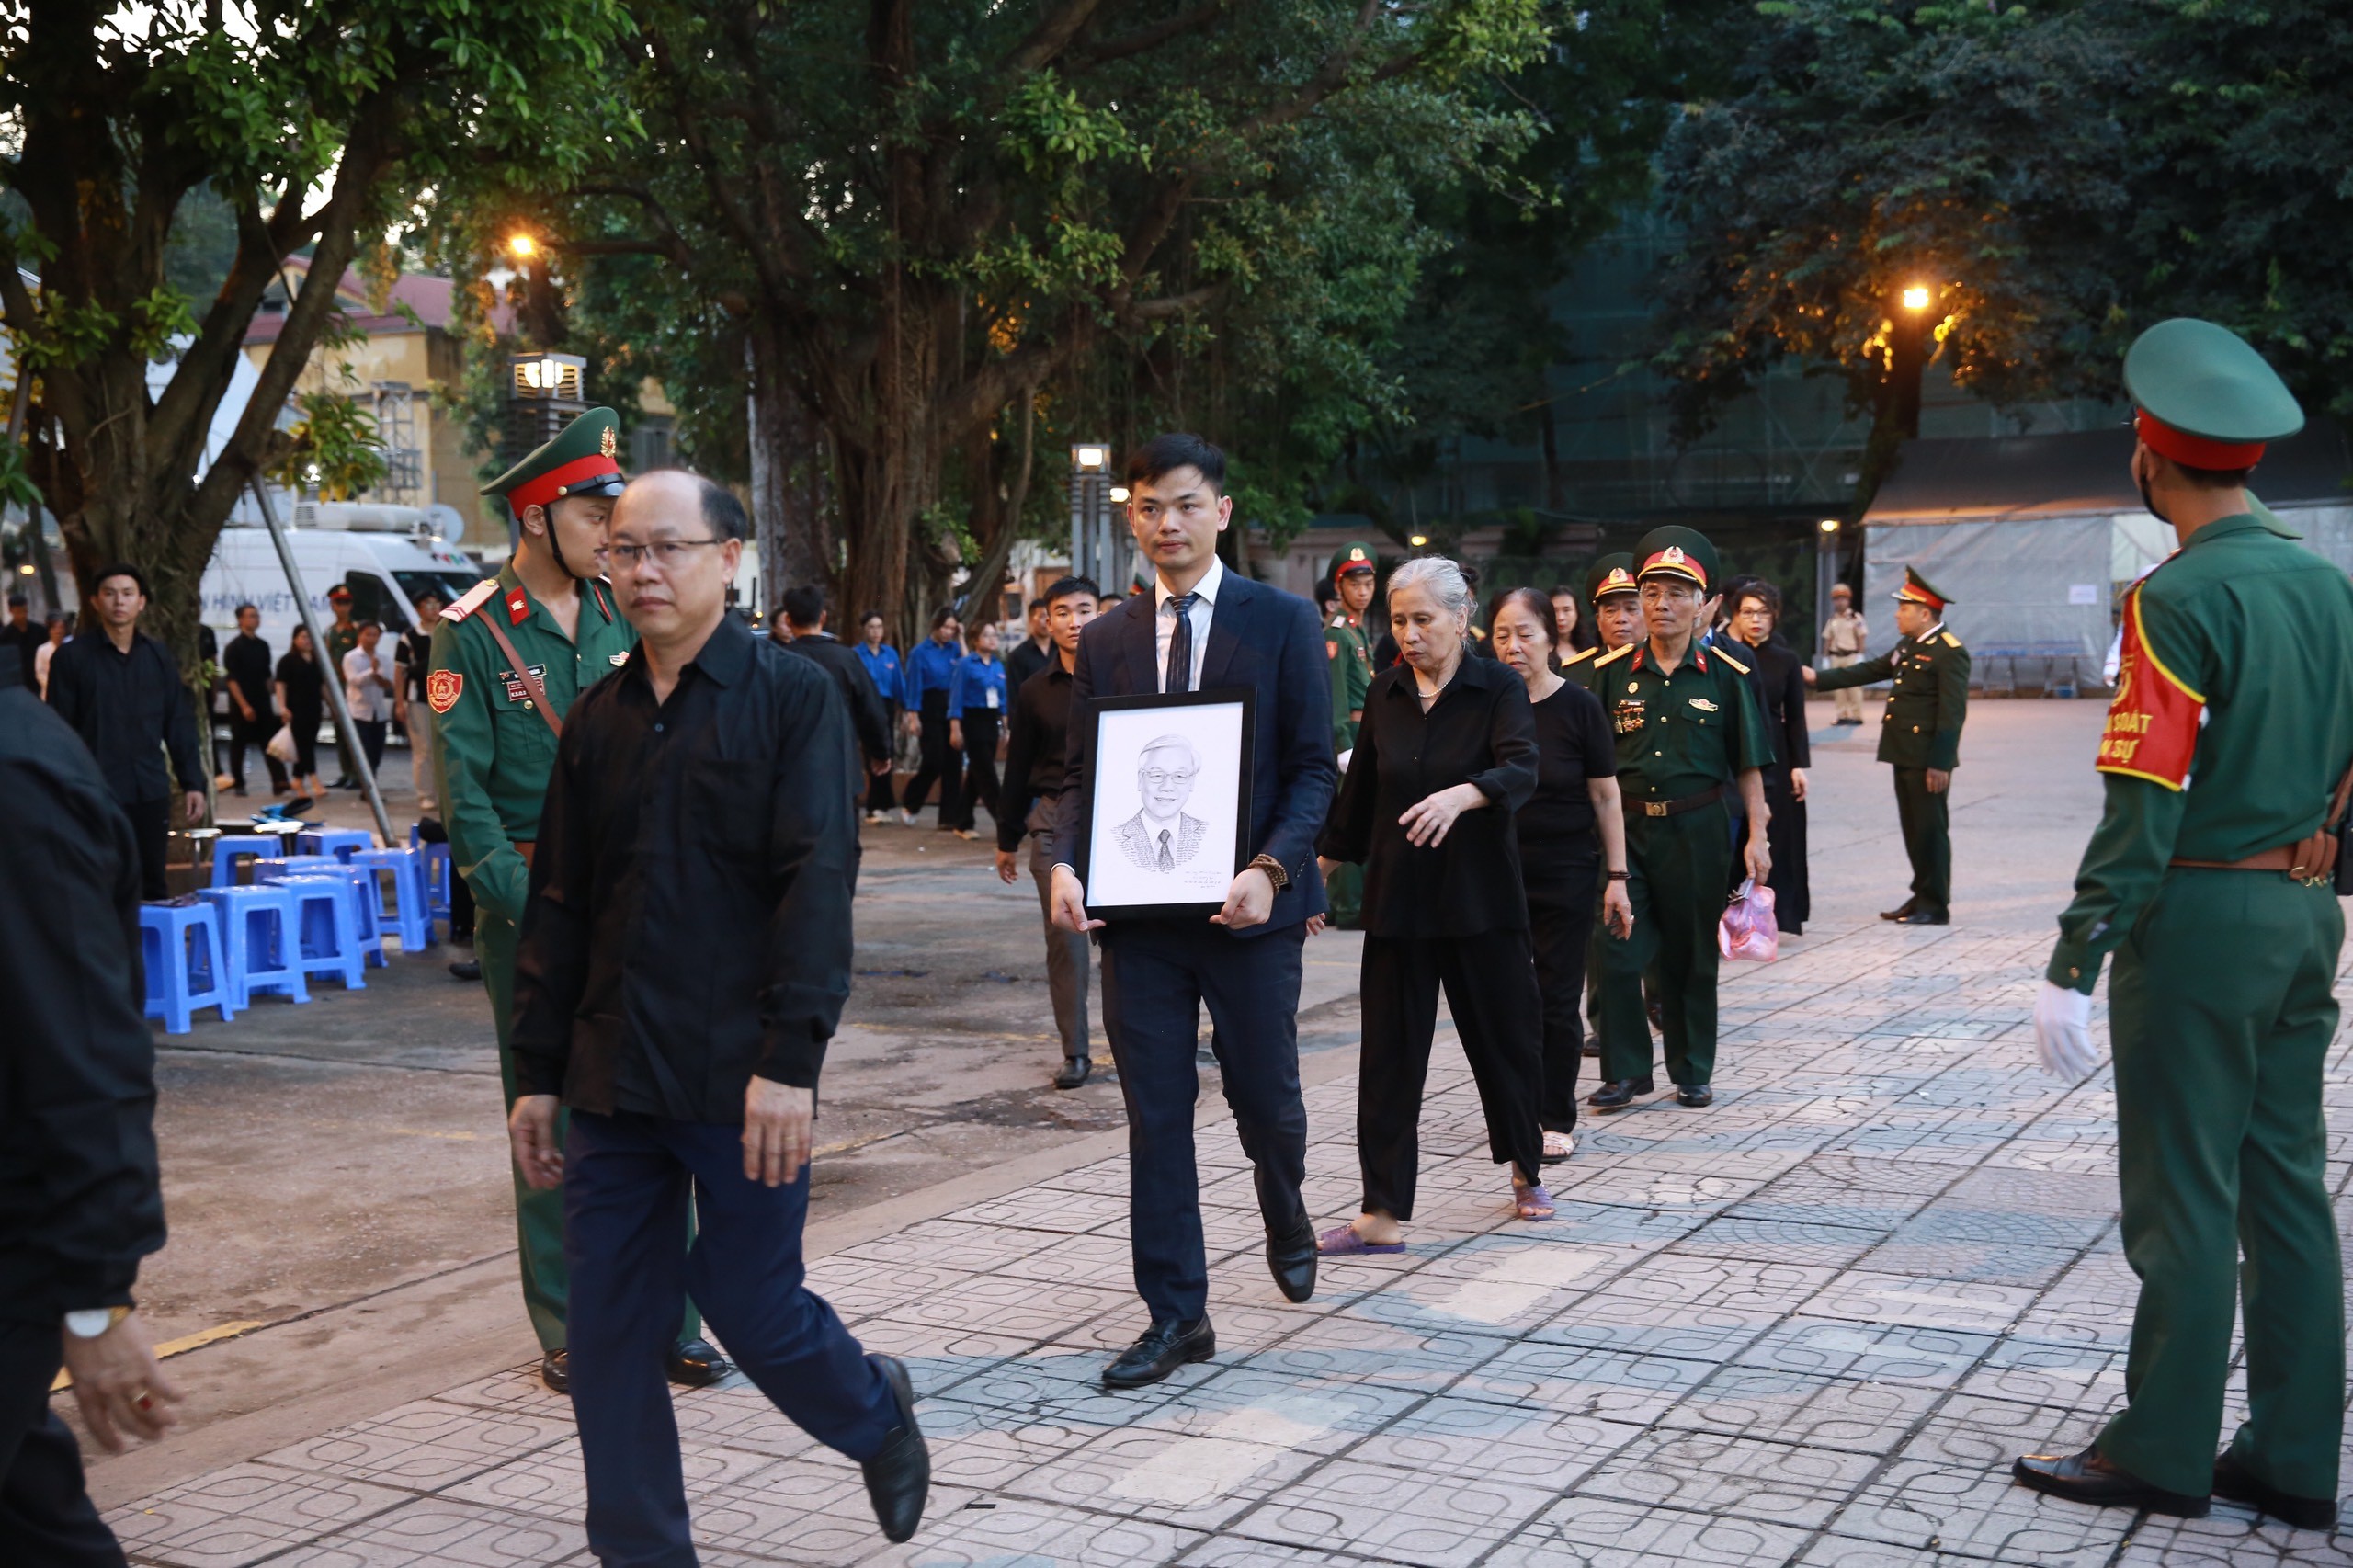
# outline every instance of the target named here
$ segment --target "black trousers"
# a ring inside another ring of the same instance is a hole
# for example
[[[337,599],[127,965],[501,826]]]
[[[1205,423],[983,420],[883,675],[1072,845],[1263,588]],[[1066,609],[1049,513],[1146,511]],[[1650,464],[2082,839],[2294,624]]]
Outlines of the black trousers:
[[[132,826],[140,855],[142,876],[142,898],[150,902],[169,897],[166,866],[172,799],[166,796],[149,801],[121,803]]]
[[[56,1323],[40,1324],[0,1320],[0,1536],[7,1561],[48,1568],[123,1568],[126,1557],[88,1496],[78,1447],[71,1431],[50,1407],[50,1386],[62,1364],[62,1329]]]
[[[1542,1130],[1573,1131],[1577,1120],[1577,1090],[1583,1055],[1584,1022],[1582,1013],[1587,966],[1597,913],[1599,863],[1584,867],[1581,879],[1560,890],[1570,902],[1539,903],[1530,900],[1529,934],[1540,1005],[1543,1088],[1539,1102],[1539,1119]]]
[[[1942,913],[1949,910],[1950,866],[1949,793],[1930,793],[1927,788],[1926,768],[1893,767],[1901,833],[1914,873],[1910,890],[1924,907]]]
[[[1364,937],[1360,978],[1362,1028],[1358,1128],[1364,1210],[1411,1220],[1417,1180],[1418,1124],[1441,986],[1471,1066],[1486,1118],[1492,1159],[1513,1164],[1527,1182],[1539,1181],[1542,1149],[1537,1103],[1543,1088],[1542,1010],[1528,931],[1506,929],[1466,937]]]
[[[1773,868],[1768,884],[1776,894],[1777,928],[1786,934],[1802,934],[1803,923],[1810,917],[1810,892],[1807,864],[1807,828],[1806,803],[1791,797],[1786,768],[1770,769],[1765,784],[1770,814],[1767,833]],[[1742,858],[1736,843],[1733,857],[1736,870],[1741,867]]]
[[[268,754],[266,748],[278,723],[275,711],[264,705],[257,707],[255,720],[248,722],[240,717],[231,720],[230,773],[234,779],[236,788],[243,789],[245,779],[245,753],[249,744],[259,751],[267,767],[274,792],[283,793],[289,785],[285,768],[277,757]]]
[[[1244,1153],[1252,1161],[1261,1215],[1270,1234],[1285,1234],[1308,1220],[1302,1194],[1306,1155],[1306,1119],[1299,1084],[1296,1025],[1305,931],[1301,925],[1245,938],[1201,921],[1154,921],[1112,925],[1100,933],[1104,1017],[1130,1125],[1131,1252],[1136,1286],[1154,1322],[1197,1320],[1206,1312],[1206,1259],[1193,1142],[1200,1014],[1206,1006],[1222,1086]]]
[[[381,770],[387,738],[388,722],[381,720],[354,720],[354,727],[358,733],[371,775]]]
[[[961,807],[955,825],[970,830],[974,825],[976,809],[984,807],[995,819],[998,809],[999,781],[995,765],[1001,730],[999,715],[995,710],[968,710],[961,718],[963,773]]]
[[[950,746],[945,692],[926,693],[920,716],[920,759],[918,772],[911,778],[903,800],[903,808],[911,813],[920,812],[935,780],[939,785],[939,826],[953,827],[961,812],[961,760]]]
[[[865,794],[865,809],[870,812],[880,812],[891,811],[895,807],[894,790],[892,769],[886,768],[881,772],[870,775]],[[900,733],[900,721],[904,710],[898,701],[886,701],[887,729],[894,756]]]

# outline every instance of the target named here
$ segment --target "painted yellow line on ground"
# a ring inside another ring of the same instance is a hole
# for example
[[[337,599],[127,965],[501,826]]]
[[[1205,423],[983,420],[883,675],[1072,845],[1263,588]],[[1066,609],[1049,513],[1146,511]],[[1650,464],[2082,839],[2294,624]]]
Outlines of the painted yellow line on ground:
[[[267,1325],[261,1319],[228,1323],[180,1338],[165,1342],[154,1347],[154,1354],[159,1360],[244,1334]],[[52,1394],[69,1388],[72,1382],[71,1374],[61,1370],[53,1381],[51,1391]]]

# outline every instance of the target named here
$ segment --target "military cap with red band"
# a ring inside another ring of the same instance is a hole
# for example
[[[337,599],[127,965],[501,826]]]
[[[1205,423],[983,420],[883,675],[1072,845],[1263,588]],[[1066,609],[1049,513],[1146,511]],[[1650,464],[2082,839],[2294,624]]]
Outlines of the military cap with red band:
[[[623,488],[626,480],[618,460],[619,440],[618,416],[610,408],[597,407],[585,412],[481,491],[483,494],[505,499],[518,520],[530,505],[545,506],[568,496],[614,496]]]
[[[2141,441],[2157,454],[2195,469],[2229,471],[2252,467],[2264,454],[2267,443],[2297,434],[2305,423],[2302,410],[2279,376],[2252,347],[2224,326],[2194,318],[2175,318],[2151,327],[2135,340],[2125,357],[2123,381],[2136,409],[2136,431]]]
[[[1904,582],[1892,597],[1898,601],[1920,604],[1933,612],[1941,615],[1950,600],[1932,586],[1915,569],[1908,565],[1904,569]]]
[[[1676,524],[1654,528],[1639,541],[1633,552],[1636,580],[1644,582],[1654,576],[1674,577],[1695,584],[1704,593],[1712,592],[1719,576],[1719,558],[1713,543],[1695,529]]]
[[[1622,594],[1633,594],[1639,590],[1633,572],[1634,558],[1629,553],[1618,552],[1597,558],[1586,577],[1586,591],[1587,599],[1597,604],[1604,597]]]

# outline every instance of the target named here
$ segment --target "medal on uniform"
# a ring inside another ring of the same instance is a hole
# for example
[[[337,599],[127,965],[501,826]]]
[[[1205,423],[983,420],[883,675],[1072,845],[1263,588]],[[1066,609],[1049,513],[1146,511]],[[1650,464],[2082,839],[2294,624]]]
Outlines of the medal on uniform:
[[[1643,727],[1645,706],[1644,701],[1638,699],[1623,699],[1615,705],[1613,717],[1615,732],[1620,735],[1636,733]]]
[[[512,670],[499,671],[498,678],[505,686],[508,701],[519,703],[528,700],[529,694],[529,686],[522,676]],[[527,673],[544,686],[547,665],[531,665]]]

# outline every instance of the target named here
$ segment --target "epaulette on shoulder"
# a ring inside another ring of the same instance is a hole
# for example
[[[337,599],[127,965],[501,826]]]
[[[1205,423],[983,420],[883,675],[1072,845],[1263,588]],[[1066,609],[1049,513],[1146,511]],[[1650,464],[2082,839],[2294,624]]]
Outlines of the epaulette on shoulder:
[[[1942,634],[1942,641],[1948,646],[1958,650],[1962,646],[1959,640],[1948,631]]]
[[[453,621],[462,621],[497,591],[496,578],[485,578],[443,612],[442,619]]]
[[[1608,664],[1631,653],[1640,644],[1629,642],[1608,653],[1599,655],[1595,659],[1596,667]]]
[[[1719,643],[1713,646],[1711,652],[1736,673],[1744,676],[1751,673],[1748,665],[1744,664],[1724,652],[1722,645]]]
[[[1580,651],[1562,663],[1561,667],[1566,668],[1595,658],[1597,650],[1589,648]]]

